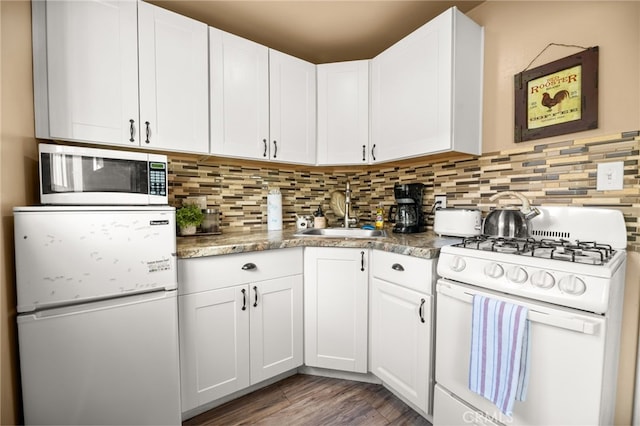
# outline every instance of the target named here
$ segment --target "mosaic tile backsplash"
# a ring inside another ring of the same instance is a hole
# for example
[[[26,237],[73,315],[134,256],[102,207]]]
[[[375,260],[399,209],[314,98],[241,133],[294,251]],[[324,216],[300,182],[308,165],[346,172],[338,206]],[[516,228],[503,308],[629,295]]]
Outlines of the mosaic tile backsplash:
[[[435,195],[446,195],[448,207],[480,208],[485,213],[495,206],[488,198],[495,193],[508,190],[521,192],[535,205],[578,205],[617,208],[624,213],[629,243],[634,246],[640,245],[640,177],[638,165],[640,157],[640,130],[603,137],[530,145],[480,156],[435,160],[428,157],[399,163],[368,166],[338,167],[308,167],[207,157],[171,156],[169,169],[170,203],[178,207],[187,197],[206,196],[208,208],[219,208],[222,232],[266,229],[266,202],[268,189],[279,188],[283,198],[283,223],[285,227],[295,227],[296,214],[310,215],[321,205],[331,227],[337,225],[336,218],[329,206],[331,193],[337,190],[344,191],[347,180],[351,183],[354,213],[362,223],[372,222],[376,207],[382,202],[386,212],[394,203],[393,188],[395,183],[422,182],[425,186],[423,211],[431,213]],[[622,161],[624,165],[624,190],[596,191],[596,172],[598,162]]]

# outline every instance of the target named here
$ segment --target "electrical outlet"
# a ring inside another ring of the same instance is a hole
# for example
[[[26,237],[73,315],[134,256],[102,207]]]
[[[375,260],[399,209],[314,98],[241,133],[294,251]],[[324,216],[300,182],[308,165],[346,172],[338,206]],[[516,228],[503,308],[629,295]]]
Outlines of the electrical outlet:
[[[447,207],[446,196],[447,195],[436,195],[435,198],[435,205],[436,209],[443,209]]]
[[[623,190],[624,162],[609,162],[607,163],[601,163],[597,165],[597,191],[612,190]]]

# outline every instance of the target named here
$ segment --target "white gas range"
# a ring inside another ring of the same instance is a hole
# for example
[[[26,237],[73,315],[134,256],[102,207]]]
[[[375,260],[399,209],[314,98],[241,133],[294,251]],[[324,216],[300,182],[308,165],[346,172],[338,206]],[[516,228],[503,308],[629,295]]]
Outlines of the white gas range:
[[[613,422],[626,257],[626,229],[621,212],[617,210],[580,207],[539,207],[541,214],[531,220],[531,239],[510,239],[481,236],[464,239],[460,243],[442,248],[437,268],[440,278],[436,287],[436,383],[434,410],[434,424],[495,423],[530,425],[549,424],[609,424]],[[480,295],[527,307],[531,339],[531,355],[530,380],[526,399],[515,403],[512,416],[507,416],[488,400],[469,390],[469,374],[472,304],[474,295]]]

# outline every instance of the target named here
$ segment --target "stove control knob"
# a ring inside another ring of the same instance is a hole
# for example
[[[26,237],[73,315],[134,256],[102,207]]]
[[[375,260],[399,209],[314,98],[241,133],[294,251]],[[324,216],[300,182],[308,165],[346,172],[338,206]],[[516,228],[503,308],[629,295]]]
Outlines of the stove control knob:
[[[506,276],[509,281],[516,284],[522,284],[526,282],[528,278],[528,274],[524,268],[517,266],[508,270]]]
[[[450,265],[449,265],[451,270],[455,272],[460,272],[465,269],[466,265],[466,262],[462,257],[458,256],[454,256],[451,261]]]
[[[487,264],[484,268],[484,272],[486,276],[496,279],[502,277],[504,273],[504,270],[501,265],[498,264],[494,262]]]
[[[558,284],[561,291],[568,294],[578,296],[583,294],[586,290],[586,285],[584,281],[580,278],[573,275],[563,277]]]
[[[555,278],[549,272],[543,271],[538,271],[531,275],[531,282],[533,286],[538,287],[544,289],[548,289],[552,288],[555,284]]]

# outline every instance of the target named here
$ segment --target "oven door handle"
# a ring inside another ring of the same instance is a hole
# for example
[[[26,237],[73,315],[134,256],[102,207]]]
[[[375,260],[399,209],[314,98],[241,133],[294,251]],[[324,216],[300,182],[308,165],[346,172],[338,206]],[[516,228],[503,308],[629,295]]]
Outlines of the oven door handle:
[[[529,309],[527,319],[531,321],[568,330],[575,331],[590,335],[595,335],[600,332],[601,322],[589,321],[581,318],[560,316],[541,312],[535,310]],[[461,289],[454,289],[449,284],[443,283],[437,283],[437,292],[463,302],[473,304],[473,294],[467,292]],[[501,300],[509,301],[502,298],[495,298]]]

